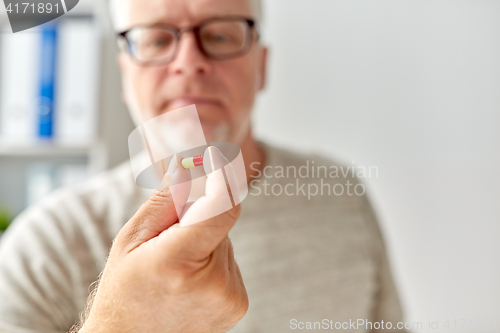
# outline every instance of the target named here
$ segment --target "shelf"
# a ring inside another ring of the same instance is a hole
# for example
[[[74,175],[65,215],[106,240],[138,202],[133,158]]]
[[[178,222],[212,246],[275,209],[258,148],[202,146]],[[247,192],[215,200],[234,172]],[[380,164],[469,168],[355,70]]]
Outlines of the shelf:
[[[66,146],[50,144],[13,144],[0,142],[0,156],[4,157],[5,156],[86,156],[92,153],[96,149],[97,145],[89,146]]]

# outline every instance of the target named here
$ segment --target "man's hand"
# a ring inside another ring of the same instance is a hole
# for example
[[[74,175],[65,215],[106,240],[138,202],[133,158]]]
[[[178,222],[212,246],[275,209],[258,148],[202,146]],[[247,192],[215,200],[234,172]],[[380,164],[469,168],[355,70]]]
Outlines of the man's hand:
[[[187,199],[186,188],[175,187],[157,190],[124,226],[114,240],[106,266],[102,274],[93,300],[89,300],[89,310],[87,318],[80,332],[225,332],[235,325],[245,314],[248,308],[248,298],[240,272],[233,255],[233,249],[227,234],[240,215],[240,205],[207,220],[196,223],[197,211],[201,214],[227,201],[228,191],[220,171],[208,174],[206,185],[206,195],[194,203],[183,217],[183,226],[179,226],[177,211]],[[180,166],[181,156],[174,156],[167,173],[168,182],[186,177],[187,171]],[[211,152],[223,156],[217,148]],[[232,175],[227,173],[229,183]]]

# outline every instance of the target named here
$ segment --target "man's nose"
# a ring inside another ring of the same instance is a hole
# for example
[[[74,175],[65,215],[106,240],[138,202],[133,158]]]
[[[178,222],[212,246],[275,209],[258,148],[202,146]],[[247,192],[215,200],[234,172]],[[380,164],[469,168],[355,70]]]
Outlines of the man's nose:
[[[173,74],[196,75],[204,75],[210,72],[210,65],[209,61],[199,49],[196,38],[192,32],[184,32],[180,37],[177,53],[174,59],[170,65]]]

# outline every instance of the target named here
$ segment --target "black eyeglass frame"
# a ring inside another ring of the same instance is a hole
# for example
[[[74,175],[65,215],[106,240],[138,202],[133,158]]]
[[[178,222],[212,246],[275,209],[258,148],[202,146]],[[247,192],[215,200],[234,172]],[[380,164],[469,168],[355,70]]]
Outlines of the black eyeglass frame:
[[[169,63],[174,60],[177,55],[180,39],[182,33],[191,31],[194,33],[198,48],[206,58],[216,60],[224,60],[238,57],[244,55],[250,50],[255,37],[255,41],[258,41],[259,37],[255,20],[251,18],[239,16],[226,16],[224,17],[214,17],[202,21],[196,25],[183,28],[180,29],[174,25],[159,23],[138,25],[134,26],[129,29],[119,32],[116,35],[118,39],[122,39],[125,43],[125,49],[128,54],[136,64],[143,66],[148,66],[163,65]],[[173,54],[169,59],[157,61],[158,60],[142,61],[136,58],[130,50],[131,44],[127,36],[129,32],[137,28],[147,28],[150,27],[155,27],[164,29],[172,32],[176,38],[176,45]],[[246,22],[249,28],[247,30],[246,43],[242,49],[234,53],[223,55],[217,55],[211,54],[204,49],[200,34],[200,30],[206,25],[213,22],[220,22],[223,21],[237,21]]]

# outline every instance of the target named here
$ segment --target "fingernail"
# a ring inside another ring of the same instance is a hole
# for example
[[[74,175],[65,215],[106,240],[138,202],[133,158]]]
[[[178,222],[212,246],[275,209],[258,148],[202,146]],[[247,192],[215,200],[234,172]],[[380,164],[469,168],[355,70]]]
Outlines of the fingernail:
[[[169,175],[173,175],[177,169],[177,163],[178,165],[177,158],[177,154],[174,154],[169,164],[166,174]]]
[[[210,146],[204,151],[203,166],[204,170],[206,174],[210,173],[222,168],[229,163],[229,162],[218,148],[214,146]]]

